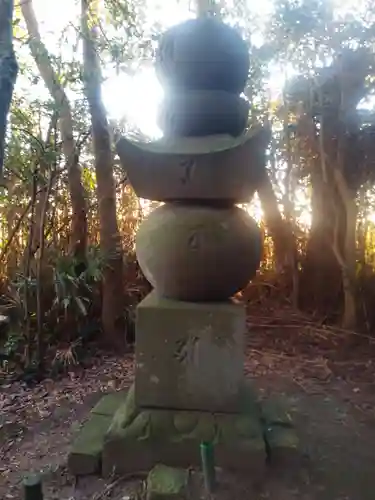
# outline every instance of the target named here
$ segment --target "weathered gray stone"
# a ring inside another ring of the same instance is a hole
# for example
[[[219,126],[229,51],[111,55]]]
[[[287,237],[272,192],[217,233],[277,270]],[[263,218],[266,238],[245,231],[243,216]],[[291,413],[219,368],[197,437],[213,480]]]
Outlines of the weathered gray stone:
[[[174,468],[163,465],[156,465],[150,472],[147,479],[147,500],[189,500],[190,496],[189,491],[189,474],[187,470]]]
[[[126,404],[121,406],[116,413],[105,439],[102,459],[104,476],[110,475],[114,470],[119,474],[124,474],[138,470],[148,470],[160,463],[173,467],[200,466],[200,442],[205,441],[213,442],[215,449],[215,462],[217,466],[236,471],[251,473],[258,478],[265,471],[266,453],[260,417],[260,409],[258,403],[254,401],[252,392],[243,388],[241,410],[236,414],[211,413],[207,412],[152,409],[142,409],[134,406],[134,394],[130,391]]]
[[[261,408],[261,412],[268,458],[272,465],[282,465],[294,463],[298,461],[300,457],[299,440],[295,429],[294,428],[292,418],[285,405],[280,399],[272,398],[262,402]]]
[[[72,474],[77,475],[81,475],[92,474],[101,472],[101,457],[103,449],[105,435],[112,423],[114,415],[121,406],[125,406],[126,401],[128,401],[127,408],[131,408],[130,402],[134,399],[134,387],[128,391],[121,391],[104,395],[91,411],[89,418],[83,425],[76,438],[68,457],[68,467]]]
[[[267,447],[267,451],[269,460],[272,465],[280,465],[293,464],[297,463],[301,455],[299,448],[299,440],[296,432],[293,427],[284,427],[280,425],[273,425],[275,426],[270,426],[265,429],[265,435],[264,435]]]
[[[280,397],[273,397],[270,399],[266,399],[262,401],[261,410],[262,418],[266,425],[280,425],[286,427],[293,427],[293,421],[288,408]]]
[[[243,306],[235,302],[211,303],[198,303],[184,302],[165,299],[152,292],[139,305],[137,311],[137,331],[135,392],[136,404],[141,407],[152,407],[209,411],[238,412],[241,404],[241,392],[244,380],[243,365],[243,340],[245,329],[245,312]]]
[[[85,475],[99,473],[101,472],[101,457],[103,449],[104,439],[112,420],[111,416],[103,415],[91,414],[90,418],[83,426],[76,439],[68,456],[68,467],[71,473],[75,475]]]
[[[163,139],[149,143],[137,142],[122,138],[117,142],[116,147],[122,166],[126,171],[135,193],[140,197],[159,201],[190,200],[219,201],[229,203],[247,203],[254,193],[264,171],[266,160],[266,148],[270,139],[270,130],[257,126],[237,138],[226,135],[216,135],[198,138],[185,138]]]
[[[259,227],[247,212],[237,207],[217,208],[167,203],[155,209],[142,224],[137,234],[136,243],[136,250],[139,264],[144,274],[159,295],[168,298],[193,302],[226,300],[244,288],[254,276],[260,264],[262,252],[262,240]]]
[[[128,391],[120,391],[118,392],[111,393],[102,397],[98,403],[94,407],[91,411],[92,414],[108,416],[112,417],[120,406],[125,402],[127,397]]]
[[[271,465],[295,464],[300,458],[298,439],[289,415],[279,403],[272,400],[265,401],[260,405],[252,388],[245,384],[242,391],[240,411],[236,414],[230,414],[175,410],[142,409],[136,406],[134,386],[131,387],[124,402],[124,393],[117,393],[104,396],[101,401],[91,412],[91,416],[78,435],[68,459],[69,470],[76,475],[82,475],[102,472],[106,477],[116,472],[121,474],[149,470],[160,462],[170,466],[186,467],[200,465],[200,453],[199,446],[202,441],[213,441],[215,448],[215,462],[217,466],[248,474],[261,479],[265,469],[266,451]]]

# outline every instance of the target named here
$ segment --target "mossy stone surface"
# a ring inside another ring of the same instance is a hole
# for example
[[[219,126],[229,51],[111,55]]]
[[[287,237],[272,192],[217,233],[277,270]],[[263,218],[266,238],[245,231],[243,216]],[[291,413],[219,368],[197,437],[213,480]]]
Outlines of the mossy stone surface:
[[[245,385],[242,395],[241,411],[236,414],[229,414],[179,410],[142,409],[136,406],[134,388],[131,387],[124,403],[124,394],[119,393],[104,396],[103,400],[91,411],[89,420],[84,424],[75,441],[68,459],[69,470],[75,475],[83,475],[103,472],[104,475],[110,475],[114,472],[123,473],[152,469],[156,465],[162,463],[172,467],[188,467],[192,465],[200,466],[199,444],[204,440],[213,441],[215,448],[215,463],[220,467],[252,474],[255,478],[264,471],[267,455],[271,464],[281,464],[299,457],[299,442],[290,415],[284,405],[276,400],[265,401],[260,404],[251,388]],[[115,400],[120,406],[116,412]],[[114,416],[109,414],[115,410]]]
[[[196,426],[199,418],[196,412],[180,411],[175,413],[173,417],[173,424],[177,431],[182,434],[186,434],[191,433]]]
[[[188,493],[189,483],[189,475],[187,470],[176,468],[174,468],[158,464],[150,472],[147,479],[147,500],[186,500],[189,498]]]
[[[282,400],[278,398],[273,398],[262,402],[261,408],[262,422],[268,457],[271,464],[283,464],[286,462],[296,461],[299,456],[299,440],[295,429],[293,425],[292,417]]]
[[[133,383],[128,391],[125,401],[117,408],[117,409],[113,414],[113,419],[110,428],[114,427],[116,428],[119,426],[125,427],[131,423],[135,419],[138,414],[138,410],[135,401],[135,388]]]
[[[211,441],[217,444],[230,443],[240,441],[257,439],[263,432],[261,424],[260,411],[257,401],[253,401],[253,393],[244,389],[242,393],[243,404],[241,404],[243,411],[238,413],[213,413],[209,412],[153,409],[143,409],[135,407],[134,391],[131,387],[125,403],[118,409],[106,434],[106,442],[115,439],[125,439],[130,442],[149,440],[156,442],[174,442],[193,441],[199,443],[203,441]]]
[[[262,419],[267,425],[280,425],[288,427],[292,427],[293,425],[291,414],[286,406],[280,398],[273,398],[262,401],[261,407],[261,411]]]
[[[127,391],[121,391],[119,392],[111,393],[103,396],[100,400],[94,407],[91,411],[92,414],[108,416],[114,417],[113,416],[120,406],[126,401],[127,397]]]
[[[84,424],[75,441],[68,457],[68,467],[71,473],[75,475],[83,475],[99,473],[101,466],[101,456],[103,448],[105,435],[111,423],[112,417],[108,415],[103,415],[91,414],[89,420]]]
[[[264,436],[266,444],[269,462],[276,465],[281,464],[283,465],[297,462],[300,455],[300,443],[296,432],[293,427],[284,427],[280,425],[276,425],[266,428]]]
[[[89,418],[83,425],[74,442],[68,457],[68,467],[72,474],[77,475],[95,474],[101,472],[101,455],[103,450],[104,440],[106,434],[118,409],[129,399],[129,403],[131,399],[127,398],[127,391],[122,391],[104,395],[91,411]],[[128,403],[127,408],[130,408]]]
[[[160,463],[170,466],[185,467],[200,465],[200,442],[205,441],[213,442],[215,449],[215,458],[218,466],[235,470],[241,469],[251,471],[256,475],[261,473],[266,463],[266,451],[260,412],[257,401],[253,401],[253,391],[243,391],[243,411],[231,414],[178,410],[144,409],[135,407],[132,392],[130,392],[126,403],[118,410],[106,435],[103,454],[103,472],[105,476],[115,469],[119,474],[131,472],[131,470],[147,470]]]

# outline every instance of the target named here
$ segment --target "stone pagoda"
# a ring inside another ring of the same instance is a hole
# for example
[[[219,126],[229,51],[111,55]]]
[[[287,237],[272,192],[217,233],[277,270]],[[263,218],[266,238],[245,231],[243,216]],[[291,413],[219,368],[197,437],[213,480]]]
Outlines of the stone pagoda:
[[[142,223],[137,234],[136,249],[139,265],[154,290],[138,305],[136,323],[135,382],[128,392],[106,396],[93,410],[90,418],[78,437],[69,458],[70,468],[75,475],[100,471],[105,475],[151,469],[157,464],[184,467],[197,466],[200,462],[200,442],[211,442],[214,447],[216,464],[225,468],[240,470],[259,476],[268,461],[284,450],[294,450],[297,444],[290,420],[283,412],[269,411],[269,403],[261,405],[245,380],[243,363],[246,328],[245,307],[234,297],[254,276],[260,265],[262,250],[261,233],[254,220],[236,204],[248,203],[255,191],[259,176],[265,164],[269,133],[262,126],[247,131],[249,104],[242,95],[249,73],[249,49],[236,30],[213,18],[204,17],[187,21],[168,30],[161,38],[156,59],[156,73],[165,90],[165,95],[158,118],[164,137],[151,143],[136,143],[122,137],[117,144],[117,152],[138,197],[163,202]]]

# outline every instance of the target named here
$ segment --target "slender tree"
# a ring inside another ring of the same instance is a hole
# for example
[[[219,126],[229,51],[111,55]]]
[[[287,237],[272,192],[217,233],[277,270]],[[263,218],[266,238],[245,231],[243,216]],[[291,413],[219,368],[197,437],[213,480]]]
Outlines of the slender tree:
[[[30,50],[43,80],[51,96],[55,102],[56,108],[59,115],[59,124],[62,141],[62,146],[67,168],[69,188],[72,206],[72,217],[71,248],[74,255],[81,261],[85,261],[87,244],[87,226],[86,195],[82,180],[79,158],[73,132],[73,123],[71,107],[65,91],[61,83],[52,66],[49,54],[41,38],[37,21],[33,7],[32,0],[28,0],[21,3],[22,14],[25,20],[29,37],[29,42]]]
[[[12,24],[14,3],[13,5],[13,0],[1,0],[0,3],[0,176],[2,175],[4,159],[4,153],[5,141],[7,118],[12,98],[14,86],[16,81],[18,70],[18,66],[13,48],[13,28]]]
[[[123,282],[123,254],[122,243],[117,221],[115,187],[113,172],[114,160],[111,145],[109,126],[105,109],[102,101],[101,88],[101,70],[97,50],[97,12],[95,2],[90,0],[81,0],[84,72],[85,93],[88,101],[91,118],[97,185],[98,206],[100,225],[100,241],[101,249],[106,261],[103,278],[102,321],[105,343],[110,347],[115,348],[122,347],[125,343],[124,291]]]

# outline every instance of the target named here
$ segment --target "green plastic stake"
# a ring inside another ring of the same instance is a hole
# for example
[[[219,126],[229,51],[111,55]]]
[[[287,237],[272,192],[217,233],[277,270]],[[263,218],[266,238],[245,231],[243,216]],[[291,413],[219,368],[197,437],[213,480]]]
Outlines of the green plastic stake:
[[[23,480],[24,494],[24,500],[43,500],[42,480],[39,474],[30,474],[25,476]]]
[[[204,479],[206,491],[211,494],[214,490],[216,485],[216,480],[214,454],[214,448],[212,442],[202,442],[200,445],[202,468]]]

